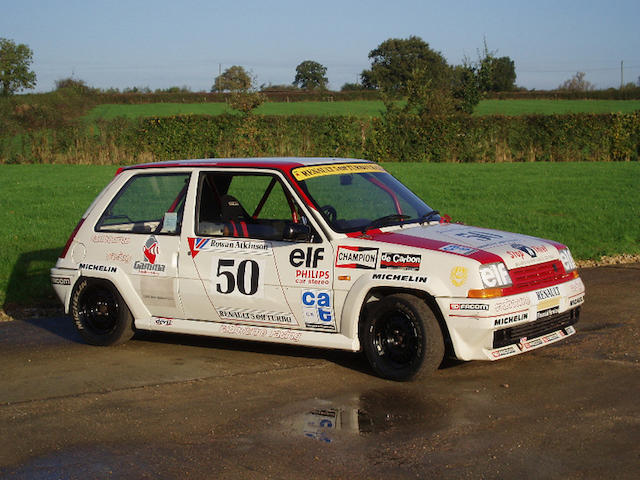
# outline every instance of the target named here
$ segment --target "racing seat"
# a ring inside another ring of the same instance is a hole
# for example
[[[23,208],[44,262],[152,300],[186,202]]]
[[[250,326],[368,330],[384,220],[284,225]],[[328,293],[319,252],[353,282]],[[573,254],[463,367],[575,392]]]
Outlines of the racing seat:
[[[249,232],[247,226],[247,221],[251,219],[250,215],[246,211],[235,197],[231,195],[226,194],[221,196],[221,211],[223,220],[226,222],[225,231],[228,227],[228,235],[236,237],[249,237]]]

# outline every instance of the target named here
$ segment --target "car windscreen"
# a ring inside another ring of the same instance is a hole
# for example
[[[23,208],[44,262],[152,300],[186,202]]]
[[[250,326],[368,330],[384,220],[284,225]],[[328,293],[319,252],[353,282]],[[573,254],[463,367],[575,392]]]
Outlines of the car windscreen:
[[[377,164],[336,164],[297,168],[291,171],[301,188],[311,200],[333,230],[343,233],[365,230],[414,221],[440,219],[435,215],[429,215],[433,210],[405,186]]]

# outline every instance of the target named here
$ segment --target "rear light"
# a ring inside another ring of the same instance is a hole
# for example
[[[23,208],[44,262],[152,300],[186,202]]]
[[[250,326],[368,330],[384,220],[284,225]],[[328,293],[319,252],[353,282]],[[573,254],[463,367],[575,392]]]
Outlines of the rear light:
[[[81,227],[85,219],[83,218],[82,217],[72,232],[64,248],[59,257],[60,258],[65,258],[68,251],[77,233]]]

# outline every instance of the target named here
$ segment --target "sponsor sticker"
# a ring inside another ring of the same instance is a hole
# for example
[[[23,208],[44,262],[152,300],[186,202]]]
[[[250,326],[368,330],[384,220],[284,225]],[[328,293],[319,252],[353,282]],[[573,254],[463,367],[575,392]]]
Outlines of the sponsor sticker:
[[[499,358],[517,353],[517,349],[513,346],[509,346],[492,351],[491,354],[493,358]]]
[[[559,313],[559,306],[553,306],[555,307],[548,308],[537,312],[537,319],[545,318]]]
[[[399,253],[381,252],[380,269],[394,269],[419,270],[421,263],[421,255]]]
[[[224,334],[247,337],[266,338],[272,338],[290,342],[298,343],[302,335],[300,331],[278,328],[272,329],[260,327],[241,325],[224,324],[220,326],[220,332]]]
[[[143,261],[136,260],[133,265],[133,269],[142,274],[158,275],[165,272],[167,266],[163,264],[157,264],[156,261],[157,257],[160,253],[159,243],[154,235],[151,235],[146,241],[142,248],[143,257]]]
[[[524,295],[518,297],[512,298],[508,298],[497,303],[494,307],[494,311],[498,313],[502,312],[511,311],[521,307],[529,306],[532,303],[528,295]]]
[[[497,233],[480,230],[468,230],[466,231],[462,231],[454,234],[455,236],[463,238],[480,242],[488,242],[501,240],[505,237]]]
[[[209,251],[213,250],[223,252],[262,254],[272,254],[272,247],[269,242],[259,241],[254,241],[239,239],[222,239],[194,237],[188,237],[188,243],[192,257],[194,258],[202,251]]]
[[[295,269],[295,281],[296,285],[323,286],[330,286],[330,270],[304,269]]]
[[[132,260],[132,256],[124,252],[108,252],[106,255],[106,259],[110,261],[115,262],[126,264],[130,264]]]
[[[301,295],[303,316],[306,328],[310,328],[335,331],[336,327],[332,304],[331,292],[328,290],[303,290]]]
[[[449,244],[443,246],[438,249],[450,253],[452,253],[467,256],[477,252],[479,250],[472,248],[455,244]]]
[[[537,258],[539,255],[543,257],[548,256],[549,252],[548,248],[544,245],[525,246],[525,245],[517,243],[513,243],[510,247],[516,250],[507,250],[506,253],[512,259],[520,260],[525,261],[529,261],[530,259]]]
[[[337,251],[335,267],[340,268],[348,268],[371,269],[375,269],[377,264],[378,252],[378,248],[364,247],[339,246]]]
[[[113,266],[109,266],[94,264],[80,263],[79,265],[79,269],[84,270],[97,271],[109,273],[114,273],[117,271],[117,267]]]
[[[450,306],[450,310],[455,311],[482,311],[489,310],[489,305],[485,304],[469,304],[452,303]]]
[[[91,241],[94,243],[118,244],[123,245],[128,245],[132,239],[128,236],[122,235],[97,234],[96,234],[91,237]]]
[[[494,327],[501,326],[509,325],[509,324],[518,322],[523,321],[528,319],[528,313],[519,313],[521,314],[516,314],[498,318],[494,320]]]
[[[558,286],[553,286],[555,287],[551,287],[536,291],[535,293],[538,301],[540,301],[552,298],[558,296],[560,296],[560,291]]]
[[[290,264],[295,267],[317,268],[319,261],[324,260],[324,248],[307,247],[306,249],[298,248],[292,250],[289,256]]]
[[[575,306],[584,303],[584,296],[580,296],[576,298],[570,300],[570,306]]]
[[[356,163],[348,163],[346,164],[320,165],[305,167],[299,167],[292,170],[293,175],[296,180],[301,181],[316,177],[329,175],[361,173],[386,172],[380,165],[376,164],[364,163],[360,164]]]
[[[51,283],[55,285],[71,285],[71,278],[69,277],[55,276],[56,277],[51,277]]]
[[[294,325],[296,323],[291,313],[287,313],[264,311],[236,308],[220,308],[217,312],[221,319],[233,321],[242,321],[258,323],[262,323],[276,325]]]
[[[379,273],[372,274],[372,279],[377,280],[385,280],[406,282],[421,283],[427,283],[428,277],[423,275],[403,274]]]
[[[467,268],[460,266],[452,268],[450,274],[450,278],[451,282],[454,286],[461,287],[467,280],[468,276],[468,272]]]
[[[159,326],[171,326],[172,324],[172,318],[158,317],[154,317],[154,323]]]

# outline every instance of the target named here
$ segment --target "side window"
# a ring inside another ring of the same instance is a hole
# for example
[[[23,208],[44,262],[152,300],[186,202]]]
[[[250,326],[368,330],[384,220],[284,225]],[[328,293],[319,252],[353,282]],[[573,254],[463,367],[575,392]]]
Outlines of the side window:
[[[280,181],[274,175],[262,174],[216,173],[201,173],[196,218],[196,234],[206,236],[226,236],[252,238],[268,240],[283,240],[285,228],[292,223],[305,223],[293,199],[289,197]]]
[[[132,177],[122,188],[103,213],[96,226],[96,231],[113,232],[176,234],[180,232],[184,205],[190,174],[142,174]]]

